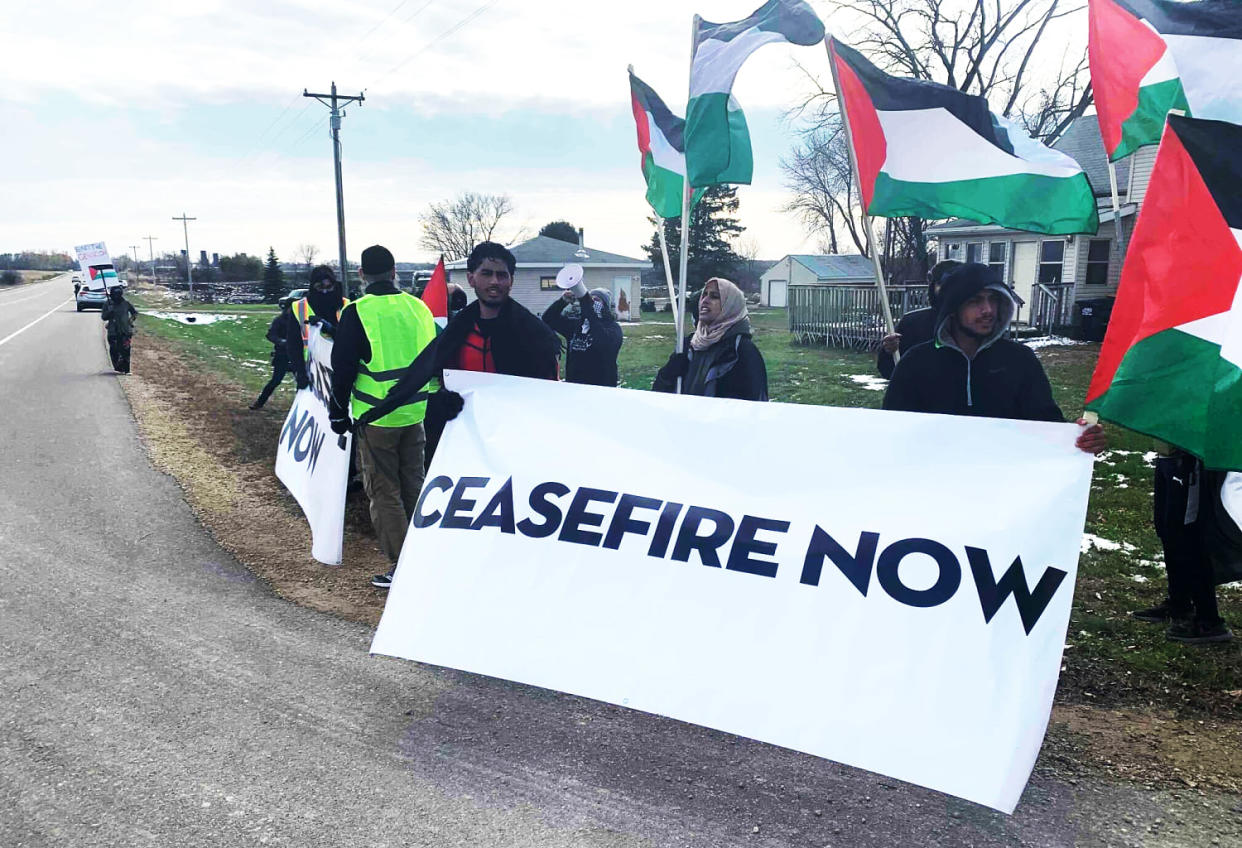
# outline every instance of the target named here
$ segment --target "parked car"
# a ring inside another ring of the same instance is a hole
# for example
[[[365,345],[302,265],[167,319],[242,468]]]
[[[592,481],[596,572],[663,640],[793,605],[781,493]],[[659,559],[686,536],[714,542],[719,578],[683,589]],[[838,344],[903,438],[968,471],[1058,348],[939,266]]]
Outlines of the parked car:
[[[76,304],[76,310],[79,312],[89,309],[102,309],[107,300],[107,290],[80,288],[75,296]]]
[[[294,290],[278,300],[278,305],[282,308],[307,296],[308,289],[303,288]]]

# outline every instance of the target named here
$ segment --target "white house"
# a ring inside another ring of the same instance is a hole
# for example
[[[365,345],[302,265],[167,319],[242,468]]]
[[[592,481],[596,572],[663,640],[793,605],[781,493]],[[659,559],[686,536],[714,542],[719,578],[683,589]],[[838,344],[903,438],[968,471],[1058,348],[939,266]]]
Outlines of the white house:
[[[982,224],[964,219],[955,219],[927,228],[927,236],[937,240],[937,258],[986,263],[994,268],[1025,302],[1017,318],[1026,322],[1032,307],[1042,295],[1067,296],[1067,303],[1104,296],[1115,296],[1121,270],[1106,154],[1095,115],[1079,117],[1053,146],[1081,163],[1093,187],[1100,210],[1100,229],[1096,235],[1050,236]],[[1151,145],[1116,163],[1122,235],[1127,246],[1153,167],[1157,147]]]
[[[787,293],[789,285],[874,284],[874,271],[870,258],[855,254],[840,255],[787,255],[761,275],[760,304],[764,306],[779,307],[788,307]]]
[[[582,230],[579,230],[579,243],[575,244],[544,236],[538,236],[509,248],[515,257],[517,265],[511,297],[538,315],[564,293],[555,284],[557,272],[566,264],[575,263],[582,265],[585,271],[584,282],[587,288],[605,288],[612,292],[615,311],[621,320],[636,318],[641,300],[641,275],[652,268],[651,262],[583,246]],[[464,258],[446,264],[450,281],[462,286],[473,301],[473,294],[466,280],[466,262]]]

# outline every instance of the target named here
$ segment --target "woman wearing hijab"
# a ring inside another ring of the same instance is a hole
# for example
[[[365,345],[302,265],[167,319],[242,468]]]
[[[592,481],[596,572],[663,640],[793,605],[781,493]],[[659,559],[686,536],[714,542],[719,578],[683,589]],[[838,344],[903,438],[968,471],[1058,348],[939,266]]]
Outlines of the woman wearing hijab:
[[[347,303],[341,282],[337,279],[332,268],[326,265],[315,266],[310,275],[310,285],[306,297],[293,303],[291,319],[287,323],[286,349],[289,362],[299,389],[306,388],[309,384],[306,366],[306,349],[309,326],[318,324],[324,336],[331,338],[339,321],[343,305]]]
[[[682,378],[682,394],[761,401],[768,401],[766,369],[763,358],[751,339],[751,330],[744,296],[735,284],[723,278],[712,278],[705,284],[699,300],[698,322],[694,334],[688,338],[685,353],[675,353],[658,373],[653,387],[654,391],[675,392],[678,377]]]

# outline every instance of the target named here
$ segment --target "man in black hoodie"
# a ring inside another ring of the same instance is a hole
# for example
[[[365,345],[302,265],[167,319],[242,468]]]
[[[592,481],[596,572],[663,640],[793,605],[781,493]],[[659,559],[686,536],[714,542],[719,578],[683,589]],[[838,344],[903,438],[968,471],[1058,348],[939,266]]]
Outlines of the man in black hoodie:
[[[952,271],[943,281],[934,339],[912,348],[896,366],[884,399],[883,409],[1041,421],[1064,421],[1064,416],[1054,400],[1044,369],[1032,349],[1004,337],[1016,307],[1007,287],[995,279],[989,266],[971,262]],[[1098,453],[1107,446],[1107,438],[1099,424],[1084,428],[1075,445],[1088,453]]]
[[[886,379],[891,378],[895,365],[892,353],[899,352],[903,357],[908,350],[933,338],[936,322],[939,292],[945,277],[963,264],[955,260],[944,260],[934,266],[928,274],[928,294],[929,306],[906,313],[898,322],[894,333],[883,337],[877,359],[878,372]]]
[[[615,387],[618,383],[617,359],[623,342],[623,333],[612,312],[611,295],[606,289],[596,288],[579,298],[580,318],[565,315],[565,309],[573,299],[573,292],[567,291],[547,308],[542,317],[546,324],[566,338],[566,382],[582,384]]]
[[[124,298],[124,287],[117,285],[108,290],[109,298],[101,310],[101,318],[107,325],[107,337],[112,365],[116,373],[130,374],[130,364],[131,344],[133,333],[133,320],[139,312]]]

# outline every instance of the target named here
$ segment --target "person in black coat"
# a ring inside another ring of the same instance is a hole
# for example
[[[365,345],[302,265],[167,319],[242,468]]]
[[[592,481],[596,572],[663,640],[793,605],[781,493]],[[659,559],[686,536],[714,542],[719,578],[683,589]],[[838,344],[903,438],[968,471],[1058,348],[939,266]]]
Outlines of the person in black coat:
[[[545,323],[566,338],[566,382],[582,384],[615,387],[618,383],[618,357],[623,341],[623,333],[612,312],[611,295],[606,289],[596,288],[579,298],[581,316],[577,318],[565,315],[565,309],[573,299],[573,292],[567,291],[550,305],[541,317]]]
[[[272,376],[261,391],[257,399],[248,407],[252,410],[261,409],[274,391],[279,386],[289,369],[289,359],[286,352],[286,336],[289,324],[298,324],[292,315],[291,305],[287,302],[282,305],[280,313],[272,320],[266,335],[267,340],[273,344],[270,360],[272,369]]]
[[[1065,421],[1041,364],[1032,349],[1004,337],[1016,307],[1007,287],[995,279],[989,266],[971,262],[949,273],[943,283],[934,339],[910,349],[896,366],[884,398],[883,409],[1039,421]],[[1108,445],[1101,425],[1086,427],[1075,444],[1088,453],[1098,453]]]
[[[877,365],[880,375],[886,379],[891,378],[895,365],[893,355],[895,351],[903,355],[910,349],[933,338],[936,321],[939,290],[946,275],[963,264],[955,260],[945,260],[933,266],[928,276],[928,298],[930,306],[909,312],[902,316],[896,325],[895,332],[884,337],[877,357]]]
[[[311,270],[308,293],[304,299],[305,305],[295,302],[286,323],[286,354],[299,389],[309,387],[309,380],[306,364],[307,327],[303,326],[299,313],[305,314],[308,325],[319,325],[323,336],[333,338],[345,302],[344,289],[332,268],[326,265],[320,265]]]
[[[688,338],[684,353],[674,353],[656,376],[652,390],[663,392],[676,392],[678,378],[682,379],[681,394],[760,401],[768,401],[766,367],[762,356],[753,342],[744,296],[735,284],[722,278],[711,278],[704,286],[699,302],[699,315],[695,333]]]

